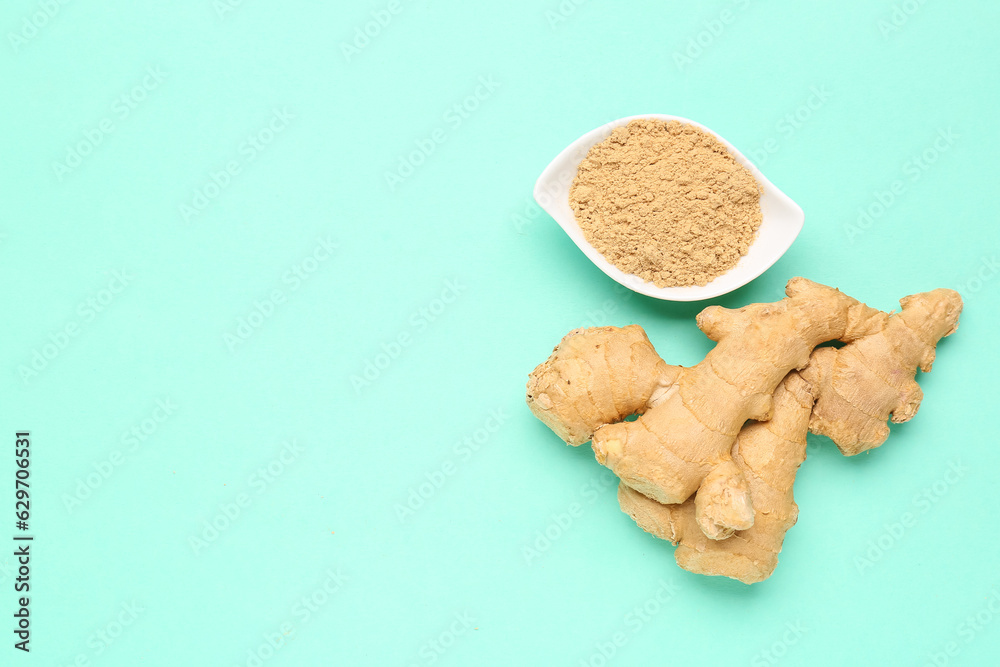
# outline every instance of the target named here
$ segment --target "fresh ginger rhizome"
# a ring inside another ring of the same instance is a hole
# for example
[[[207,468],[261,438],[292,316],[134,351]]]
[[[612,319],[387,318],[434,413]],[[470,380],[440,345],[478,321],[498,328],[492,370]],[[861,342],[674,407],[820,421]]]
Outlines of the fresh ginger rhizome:
[[[854,455],[881,445],[889,434],[887,421],[904,422],[915,416],[923,395],[915,379],[916,370],[930,371],[938,340],[956,331],[963,301],[954,290],[940,289],[903,298],[900,312],[891,315],[869,307],[835,289],[796,277],[786,286],[786,298],[774,303],[752,304],[733,311],[712,305],[697,316],[698,327],[717,344],[700,364],[687,368],[668,365],[661,359],[640,327],[601,327],[571,331],[528,379],[527,400],[531,411],[571,446],[591,441],[597,460],[619,476],[619,505],[646,531],[679,546],[674,555],[679,565],[696,573],[728,576],[751,584],[767,578],[774,571],[784,535],[798,518],[791,487],[804,456],[807,432],[830,436],[845,455]],[[816,347],[833,339],[845,343],[841,348]],[[641,415],[634,421],[623,421],[632,414]]]

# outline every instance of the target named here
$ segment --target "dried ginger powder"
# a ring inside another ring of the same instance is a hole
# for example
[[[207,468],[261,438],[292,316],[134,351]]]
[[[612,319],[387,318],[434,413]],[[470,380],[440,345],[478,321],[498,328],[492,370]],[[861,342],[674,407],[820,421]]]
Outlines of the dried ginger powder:
[[[732,268],[753,242],[762,219],[760,204],[761,189],[754,176],[729,153],[727,147],[710,134],[691,125],[642,118],[615,129],[608,138],[592,147],[579,167],[570,190],[570,204],[587,241],[617,268],[663,287],[703,285]]]

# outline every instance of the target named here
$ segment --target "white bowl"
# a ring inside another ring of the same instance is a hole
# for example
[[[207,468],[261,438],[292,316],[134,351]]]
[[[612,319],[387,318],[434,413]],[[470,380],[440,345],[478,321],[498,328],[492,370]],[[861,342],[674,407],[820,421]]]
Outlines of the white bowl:
[[[675,301],[696,301],[720,296],[745,285],[771,267],[792,244],[803,226],[804,216],[802,209],[768,180],[753,163],[725,139],[700,123],[680,117],[660,114],[647,114],[618,119],[585,134],[560,153],[547,167],[537,181],[534,192],[534,199],[563,229],[592,262],[610,277],[627,288],[654,298]],[[713,135],[726,146],[735,158],[751,172],[763,189],[761,200],[762,220],[755,241],[732,269],[703,286],[675,287],[659,287],[633,274],[627,274],[604,258],[586,239],[581,231],[569,202],[569,191],[579,165],[591,147],[607,138],[615,128],[642,117],[667,121],[674,120],[697,127]]]

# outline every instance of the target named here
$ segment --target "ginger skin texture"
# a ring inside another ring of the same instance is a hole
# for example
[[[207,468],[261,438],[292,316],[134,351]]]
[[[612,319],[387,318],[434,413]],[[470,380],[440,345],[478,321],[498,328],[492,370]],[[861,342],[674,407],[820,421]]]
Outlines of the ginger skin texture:
[[[695,366],[678,370],[676,383],[636,421],[607,425],[594,432],[593,447],[598,461],[611,469],[626,485],[662,503],[681,503],[691,496],[714,469],[730,462],[730,451],[740,429],[748,419],[765,420],[771,416],[773,391],[791,369],[804,368],[815,345],[834,339],[850,340],[880,329],[887,316],[834,289],[799,278],[790,281],[786,289],[787,298],[773,304],[753,304],[735,311],[712,305],[697,315],[697,325],[717,345]]]
[[[889,435],[888,419],[898,424],[910,420],[918,410],[923,394],[915,379],[916,369],[930,372],[939,339],[956,332],[963,303],[957,292],[947,289],[938,289],[930,292],[912,295],[900,300],[901,312],[891,315],[885,328],[877,334],[854,341],[839,349],[823,348],[816,351],[803,376],[816,387],[818,398],[813,410],[809,428],[813,433],[830,437],[843,454],[850,456],[880,446]]]
[[[773,416],[768,422],[753,422],[742,428],[733,451],[733,460],[747,480],[757,512],[753,526],[721,541],[707,538],[696,520],[696,497],[681,504],[662,505],[621,483],[618,493],[620,506],[643,530],[678,545],[674,557],[682,568],[696,573],[731,577],[748,584],[765,580],[775,569],[785,534],[797,521],[798,507],[794,502],[792,489],[797,470],[806,457],[806,436],[814,398],[807,383],[793,370],[775,392]]]
[[[592,436],[596,458],[620,476],[619,504],[644,530],[678,545],[675,556],[680,566],[696,573],[727,576],[749,583],[762,581],[773,573],[786,531],[795,523],[798,511],[791,493],[795,475],[804,458],[807,432],[829,435],[848,456],[881,445],[888,433],[887,420],[905,421],[914,416],[923,394],[915,381],[916,369],[930,370],[938,340],[956,331],[963,301],[955,291],[942,289],[902,298],[902,312],[891,315],[873,309],[833,289],[797,277],[788,283],[785,299],[773,304],[754,304],[734,311],[711,306],[697,316],[698,327],[718,343],[702,362],[690,368],[666,365],[657,355],[640,327],[583,329],[571,332],[529,378],[527,399],[532,411],[569,444],[580,445]],[[842,340],[843,347],[813,347],[828,340]],[[620,421],[630,414],[641,414],[633,423]]]
[[[717,344],[701,363],[689,368],[656,365],[655,382],[645,382],[628,396],[635,401],[648,394],[648,408],[635,422],[623,422],[610,409],[600,414],[593,406],[614,404],[610,382],[599,379],[607,369],[600,363],[588,373],[579,372],[598,352],[595,345],[609,346],[619,330],[605,327],[600,344],[586,333],[587,342],[576,346],[573,335],[565,337],[548,361],[536,368],[529,378],[528,403],[534,413],[561,435],[571,433],[568,444],[579,444],[588,431],[593,432],[592,447],[598,461],[612,470],[626,485],[663,504],[683,503],[708,479],[711,485],[704,495],[723,493],[727,499],[720,504],[703,497],[699,522],[708,537],[720,537],[753,525],[752,505],[738,468],[731,465],[731,450],[740,429],[748,419],[765,420],[771,416],[773,391],[789,371],[806,366],[814,346],[833,339],[851,340],[882,329],[888,316],[836,290],[802,278],[794,278],[786,285],[786,298],[771,304],[753,304],[733,311],[713,305],[697,315],[697,326]],[[626,375],[651,363],[643,347],[642,363],[626,367]],[[576,357],[576,348],[593,349],[585,360]],[[575,384],[572,396],[563,393]],[[583,419],[561,419],[578,415]],[[643,412],[642,405],[632,412]]]
[[[637,325],[631,325],[623,328],[605,327],[573,330],[564,337],[549,359],[530,374],[527,389],[527,402],[533,413],[569,445],[577,446],[591,440],[596,429],[606,424],[618,422],[633,414],[643,412],[654,392],[673,382],[670,369],[655,351],[642,328]]]

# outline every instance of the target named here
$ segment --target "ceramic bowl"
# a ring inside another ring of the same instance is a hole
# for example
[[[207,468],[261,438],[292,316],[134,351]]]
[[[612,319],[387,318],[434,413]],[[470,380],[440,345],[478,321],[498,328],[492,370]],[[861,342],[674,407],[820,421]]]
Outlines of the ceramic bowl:
[[[718,297],[745,285],[771,267],[791,246],[803,226],[804,216],[802,209],[767,179],[756,166],[728,141],[700,123],[672,115],[648,114],[622,118],[586,133],[563,150],[547,167],[537,181],[534,192],[534,199],[563,229],[590,260],[608,276],[631,290],[655,298],[674,301],[695,301]],[[615,128],[639,118],[651,118],[665,121],[674,120],[697,127],[711,134],[727,147],[736,160],[747,168],[762,187],[761,203],[762,219],[755,241],[732,269],[703,286],[673,287],[659,287],[633,274],[627,274],[604,258],[584,237],[569,202],[569,191],[579,165],[591,147],[607,138]]]

